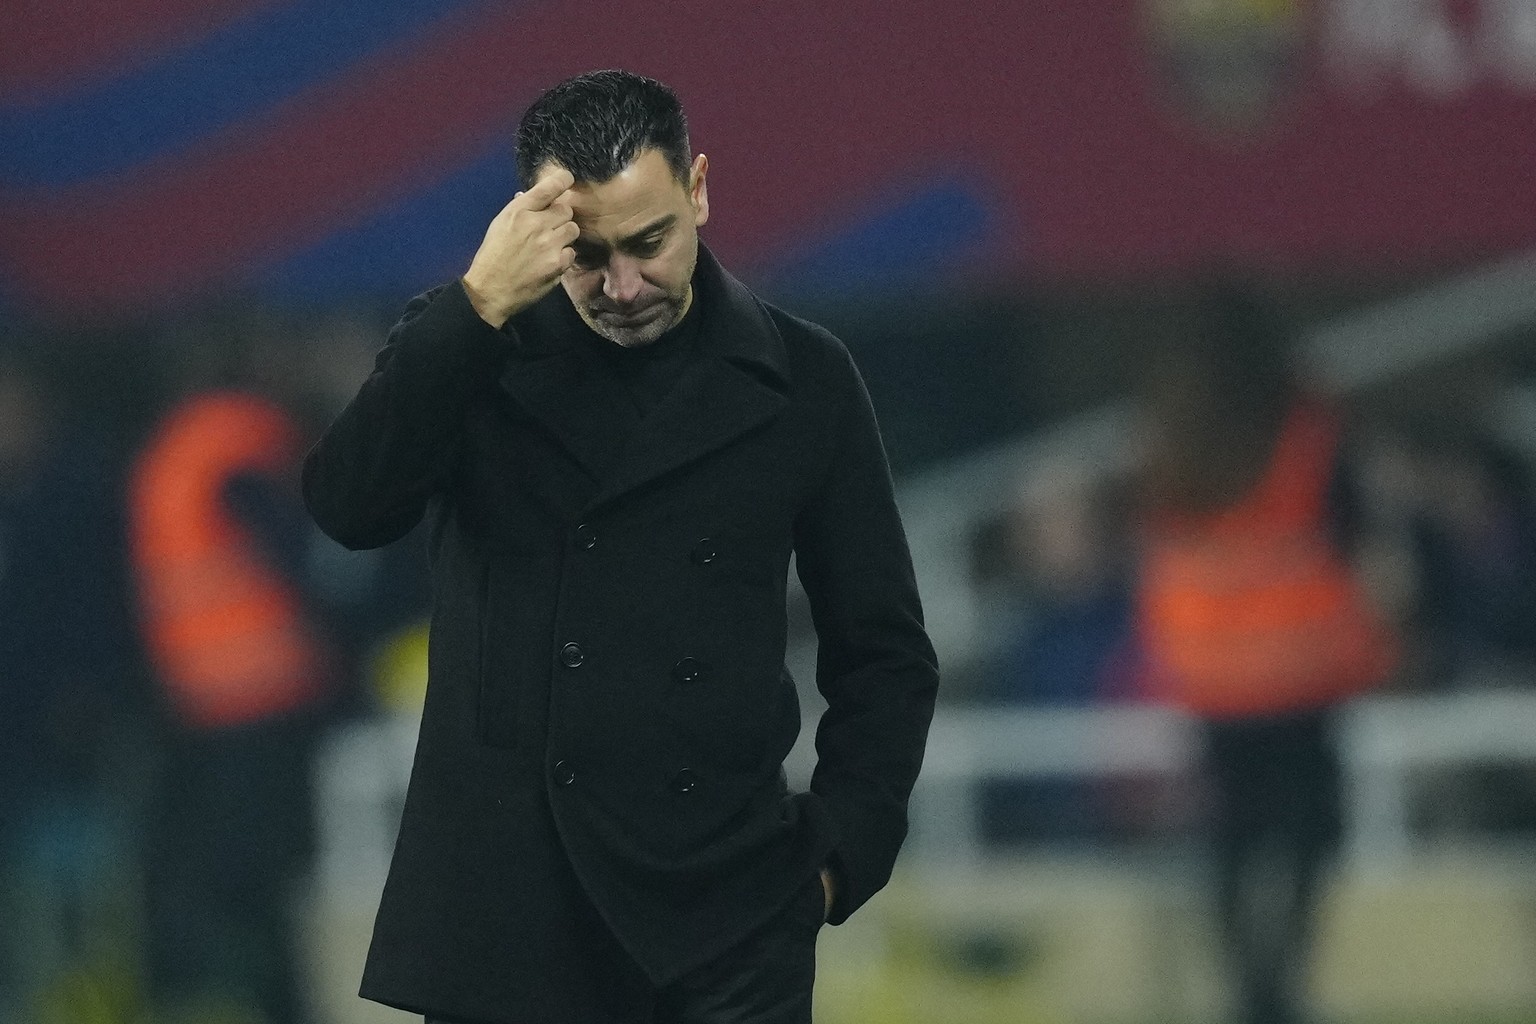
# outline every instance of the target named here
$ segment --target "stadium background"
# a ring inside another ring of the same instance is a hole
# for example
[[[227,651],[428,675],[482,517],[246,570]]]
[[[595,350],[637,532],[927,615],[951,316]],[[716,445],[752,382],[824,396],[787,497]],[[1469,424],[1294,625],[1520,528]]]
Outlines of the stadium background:
[[[235,338],[259,337],[329,408],[354,384],[394,310],[409,296],[457,273],[511,190],[510,127],[544,85],[591,67],[619,66],[667,80],[688,107],[695,148],[709,154],[714,215],[703,237],[751,286],[843,335],[867,374],[910,518],[953,710],[976,706],[1007,637],[971,544],[1050,445],[1053,457],[1109,466],[1126,456],[1096,448],[1081,426],[1128,394],[1150,324],[1182,285],[1214,268],[1262,279],[1362,409],[1489,430],[1528,461],[1536,445],[1532,407],[1536,223],[1536,3],[1531,0],[1089,0],[1071,5],[885,3],[400,0],[24,0],[0,44],[0,301],[6,346],[47,351],[60,415],[116,439],[123,460],[174,396],[180,370]],[[825,1013],[845,1021],[1213,1019],[1219,1004],[1179,839],[986,851],[965,871],[917,848],[881,911],[827,938],[823,953]],[[1410,854],[1381,871],[1354,859],[1319,971],[1325,1006],[1342,1022],[1536,1019],[1536,899],[1526,810],[1484,814],[1455,759],[1402,769],[1414,789]],[[345,796],[331,786],[308,962],[336,1021],[395,1019],[346,998],[368,914],[370,830],[388,824],[388,792]],[[1478,699],[1493,688],[1528,730],[1529,649],[1519,645],[1426,677],[1411,697],[1471,699],[1426,714],[1431,735],[1505,771],[1499,792],[1530,787],[1519,742],[1478,746]],[[88,994],[131,987],[132,961],[61,952],[51,986],[59,1020],[113,1020],[112,999]],[[329,751],[332,773],[398,762],[401,711],[380,710]],[[411,634],[392,619],[366,653],[408,694]],[[116,911],[132,884],[115,881],[100,917],[130,936]],[[358,564],[316,546],[315,563],[359,578]],[[1468,682],[1496,663],[1497,688]]]

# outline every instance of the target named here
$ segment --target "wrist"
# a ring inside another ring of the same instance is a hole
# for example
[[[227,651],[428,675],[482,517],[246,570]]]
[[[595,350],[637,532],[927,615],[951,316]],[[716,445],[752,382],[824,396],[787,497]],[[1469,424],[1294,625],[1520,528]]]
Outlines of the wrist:
[[[496,301],[489,297],[484,289],[476,285],[469,273],[461,277],[460,282],[471,305],[483,321],[495,328],[500,329],[517,310],[505,303]]]

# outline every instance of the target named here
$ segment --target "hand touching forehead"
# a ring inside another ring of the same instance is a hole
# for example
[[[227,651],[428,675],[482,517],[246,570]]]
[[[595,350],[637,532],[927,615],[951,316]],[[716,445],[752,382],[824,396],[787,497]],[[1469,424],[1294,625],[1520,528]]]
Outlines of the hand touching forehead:
[[[526,196],[526,204],[529,209],[545,209],[571,189],[575,183],[573,174],[565,168],[550,164],[541,169],[540,175],[532,186],[521,195]]]

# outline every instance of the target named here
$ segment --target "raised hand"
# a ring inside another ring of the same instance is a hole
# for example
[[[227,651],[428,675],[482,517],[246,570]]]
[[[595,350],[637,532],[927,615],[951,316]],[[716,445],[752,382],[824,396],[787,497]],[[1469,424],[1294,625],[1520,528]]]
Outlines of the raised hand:
[[[477,313],[490,325],[500,328],[509,318],[548,294],[574,259],[572,244],[579,234],[570,206],[562,197],[574,184],[573,174],[563,168],[550,168],[526,192],[520,192],[493,218],[462,282]]]

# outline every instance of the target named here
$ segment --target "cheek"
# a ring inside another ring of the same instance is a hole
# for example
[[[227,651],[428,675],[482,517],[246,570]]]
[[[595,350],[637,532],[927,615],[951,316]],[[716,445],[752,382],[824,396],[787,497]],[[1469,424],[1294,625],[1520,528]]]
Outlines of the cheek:
[[[643,271],[643,275],[652,285],[673,295],[679,295],[686,289],[691,273],[690,261],[684,253],[668,253],[649,261]]]

